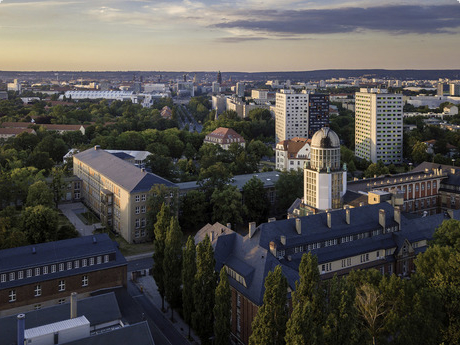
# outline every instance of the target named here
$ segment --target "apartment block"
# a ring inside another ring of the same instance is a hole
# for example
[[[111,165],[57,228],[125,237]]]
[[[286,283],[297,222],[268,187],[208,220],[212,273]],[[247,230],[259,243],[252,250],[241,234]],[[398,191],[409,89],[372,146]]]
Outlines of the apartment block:
[[[360,158],[368,160],[374,163],[380,160],[385,164],[389,164],[393,163],[398,164],[402,162],[403,142],[403,108],[402,95],[392,94],[388,94],[386,90],[362,88],[355,96],[355,155]]]
[[[79,153],[73,156],[73,173],[82,180],[81,191],[81,197],[85,204],[93,210],[100,218],[102,223],[106,224],[130,243],[144,242],[153,239],[153,229],[147,229],[147,201],[151,188],[155,185],[160,184],[170,187],[176,187],[175,184],[154,174],[149,173],[122,159],[95,146],[95,147]]]

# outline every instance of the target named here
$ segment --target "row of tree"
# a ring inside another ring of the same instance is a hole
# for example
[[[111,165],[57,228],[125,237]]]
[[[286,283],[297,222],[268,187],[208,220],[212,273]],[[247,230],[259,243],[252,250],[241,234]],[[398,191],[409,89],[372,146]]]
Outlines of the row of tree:
[[[182,233],[177,218],[171,215],[170,207],[163,204],[157,218],[154,228],[155,233],[153,258],[154,262],[152,270],[157,287],[162,299],[162,310],[164,310],[164,298],[168,302],[171,310],[171,319],[173,319],[173,309],[181,309],[185,321],[189,324],[189,338],[191,324],[201,340],[201,344],[210,344],[214,334],[214,344],[228,344],[230,333],[230,319],[231,297],[229,284],[226,272],[223,268],[220,274],[219,284],[215,271],[215,265],[214,252],[208,236],[196,246],[192,237],[189,237],[184,248],[182,248]]]
[[[419,255],[416,260],[417,271],[409,280],[401,279],[395,275],[383,276],[376,270],[353,271],[346,277],[339,278],[335,277],[328,281],[321,281],[316,257],[309,253],[303,255],[299,269],[299,279],[291,298],[292,307],[288,308],[287,283],[280,266],[268,274],[265,283],[265,291],[263,303],[253,321],[249,344],[371,344],[460,344],[460,222],[456,220],[446,220],[436,231],[433,241],[425,253]]]

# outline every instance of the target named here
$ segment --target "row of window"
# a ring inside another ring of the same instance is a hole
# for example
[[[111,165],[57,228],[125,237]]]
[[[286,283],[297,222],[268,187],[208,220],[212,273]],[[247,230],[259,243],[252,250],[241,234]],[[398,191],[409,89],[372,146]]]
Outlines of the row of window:
[[[95,264],[100,264],[109,262],[109,255],[103,255],[105,256],[90,257],[88,260],[87,258],[79,260],[69,261],[65,263],[53,264],[49,266],[37,267],[33,269],[31,268],[29,269],[16,271],[8,273],[4,273],[0,275],[0,282],[4,284],[7,280],[9,281],[20,280],[24,278],[29,278],[35,276],[46,275],[50,273],[61,272],[67,270],[77,269],[81,267],[91,266]]]
[[[143,195],[136,195],[135,198],[135,202],[146,201],[146,194],[141,194]]]
[[[10,290],[8,295],[9,297],[9,303],[14,302],[17,300],[17,296],[16,289],[11,289],[13,290]],[[42,288],[40,284],[38,284],[34,286],[34,297],[40,297],[42,294]],[[59,280],[58,285],[58,292],[62,292],[66,290],[66,284],[65,280]],[[87,275],[83,275],[82,277],[81,284],[82,287],[85,287],[89,285],[89,280]]]

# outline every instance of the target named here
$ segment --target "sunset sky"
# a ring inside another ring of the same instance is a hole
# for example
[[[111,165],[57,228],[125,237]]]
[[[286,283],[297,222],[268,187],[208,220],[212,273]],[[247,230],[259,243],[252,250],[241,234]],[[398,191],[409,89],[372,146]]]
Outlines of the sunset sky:
[[[276,71],[355,68],[420,69],[460,69],[460,4],[458,0],[411,0],[389,1],[363,0],[348,1],[336,0],[246,0],[242,1],[208,0],[199,1],[111,0],[50,0],[46,1],[20,0],[0,0],[0,70],[89,70],[248,71]]]

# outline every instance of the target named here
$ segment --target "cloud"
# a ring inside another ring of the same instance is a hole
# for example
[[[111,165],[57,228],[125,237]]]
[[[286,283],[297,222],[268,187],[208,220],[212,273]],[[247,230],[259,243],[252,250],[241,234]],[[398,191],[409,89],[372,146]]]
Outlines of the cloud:
[[[248,41],[256,41],[269,39],[267,37],[251,36],[230,36],[228,37],[223,37],[216,39],[216,41],[224,43],[238,43]]]
[[[223,29],[237,29],[251,32],[269,34],[289,34],[293,35],[346,33],[373,30],[396,34],[429,34],[452,33],[460,26],[460,6],[456,5],[424,6],[406,5],[394,5],[364,8],[352,7],[327,9],[289,10],[268,10],[257,12],[247,12],[245,19],[225,21],[211,25],[211,27]]]

